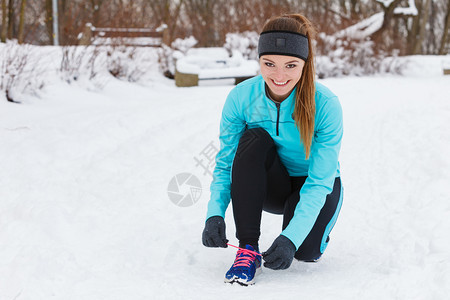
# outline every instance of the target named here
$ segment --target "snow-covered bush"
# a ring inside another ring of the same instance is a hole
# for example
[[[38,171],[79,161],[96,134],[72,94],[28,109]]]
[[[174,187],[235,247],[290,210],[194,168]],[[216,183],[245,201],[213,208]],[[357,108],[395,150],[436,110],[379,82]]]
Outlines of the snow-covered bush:
[[[43,56],[37,51],[37,47],[26,44],[20,45],[15,41],[9,41],[5,44],[1,44],[0,51],[0,91],[5,94],[7,100],[11,102],[18,102],[17,99],[21,93],[36,94],[38,90],[44,86],[44,78],[43,73],[45,73],[44,67],[42,62]]]
[[[183,39],[178,38],[171,43],[171,47],[163,44],[158,54],[159,57],[158,62],[159,60],[160,71],[167,77],[172,79],[174,78],[176,61],[177,59],[182,57],[186,54],[188,50],[194,47],[198,42],[192,35],[190,37]]]
[[[404,65],[396,59],[399,51],[393,51],[389,53],[382,51],[377,51],[375,43],[368,38],[359,40],[344,37],[338,38],[321,33],[319,36],[319,45],[316,57],[316,72],[320,78],[350,75],[356,76],[369,75],[377,73],[395,73],[400,74]]]
[[[158,70],[157,64],[158,56],[158,49],[145,47],[129,47],[122,46],[118,47],[109,48],[107,52],[106,62],[108,70],[114,77],[131,82],[139,82],[148,73]]]
[[[101,69],[100,65],[105,61],[105,52],[103,47],[95,46],[65,46],[61,47],[62,55],[61,63],[59,69],[62,79],[67,82],[70,83],[80,80],[83,76],[87,76],[90,81],[97,76]]]
[[[119,46],[108,46],[72,46],[62,47],[62,57],[60,69],[60,73],[63,80],[69,83],[81,80],[84,81],[88,80],[92,82],[96,88],[102,88],[107,81],[111,79],[111,75],[121,80],[132,82],[148,81],[149,77],[158,71],[158,53],[159,49],[147,47]]]
[[[257,46],[258,46],[259,34],[253,31],[247,31],[240,33],[228,33],[226,36],[226,43],[224,44],[224,48],[227,49],[230,54],[237,50],[241,53],[245,59],[249,59],[256,60],[258,59]]]
[[[171,47],[168,46],[163,44],[158,53],[158,62],[160,71],[167,77],[173,79],[174,77],[175,72],[174,51]]]
[[[190,36],[190,37],[183,39],[178,38],[172,42],[171,47],[174,50],[182,52],[184,54],[190,49],[194,47],[198,42],[193,36]]]

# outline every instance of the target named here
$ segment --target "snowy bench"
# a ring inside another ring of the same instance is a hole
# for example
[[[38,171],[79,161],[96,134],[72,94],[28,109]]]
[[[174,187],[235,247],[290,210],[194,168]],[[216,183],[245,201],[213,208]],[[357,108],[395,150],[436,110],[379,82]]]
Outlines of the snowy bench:
[[[161,47],[166,38],[166,32],[167,25],[163,24],[156,29],[140,28],[98,28],[89,23],[87,23],[83,32],[79,37],[79,45],[115,45],[113,46],[121,45],[139,47]]]
[[[195,48],[189,50],[185,56],[178,58],[176,63],[175,82],[176,86],[181,87],[197,86],[200,80],[234,79],[235,85],[258,74],[259,65],[255,60],[245,60],[239,52],[233,52],[233,56],[229,57],[228,52],[223,48]]]

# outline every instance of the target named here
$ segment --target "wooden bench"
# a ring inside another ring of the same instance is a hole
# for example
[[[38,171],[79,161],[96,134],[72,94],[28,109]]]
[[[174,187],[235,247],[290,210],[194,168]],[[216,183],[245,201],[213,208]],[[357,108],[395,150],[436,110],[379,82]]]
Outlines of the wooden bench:
[[[79,39],[79,45],[120,45],[140,47],[161,47],[165,42],[167,45],[167,25],[163,24],[156,29],[142,28],[98,28],[89,23],[87,23],[84,30]]]
[[[216,80],[233,79],[235,84],[237,84],[256,75],[259,70],[259,65],[257,61],[249,60],[244,59],[240,53],[233,53],[232,58],[224,48],[193,48],[183,57],[178,58],[176,63],[175,78],[175,84],[179,87],[184,87],[197,86],[199,81]]]
[[[248,79],[254,77],[254,75],[244,76],[224,76],[199,78],[199,74],[182,73],[177,70],[176,69],[175,78],[175,83],[177,87],[187,87],[198,86],[200,80],[223,80],[230,79],[234,80],[234,84],[236,85],[243,81]]]

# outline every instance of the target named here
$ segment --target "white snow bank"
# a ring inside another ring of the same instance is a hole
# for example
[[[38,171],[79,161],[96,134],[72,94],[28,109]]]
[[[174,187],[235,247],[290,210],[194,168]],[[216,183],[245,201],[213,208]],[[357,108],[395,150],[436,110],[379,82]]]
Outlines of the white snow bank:
[[[450,69],[450,55],[441,56],[425,55],[416,55],[412,56],[408,56],[396,58],[406,63],[402,74],[418,77],[429,76],[439,76],[443,75],[443,69]]]

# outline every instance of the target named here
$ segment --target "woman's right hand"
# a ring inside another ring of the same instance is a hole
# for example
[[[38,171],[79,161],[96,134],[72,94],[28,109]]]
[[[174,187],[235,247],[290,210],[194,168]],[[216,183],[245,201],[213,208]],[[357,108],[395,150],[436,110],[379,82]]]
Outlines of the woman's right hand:
[[[203,232],[202,237],[202,242],[204,246],[209,247],[218,247],[227,248],[227,244],[228,240],[226,238],[225,227],[225,223],[224,219],[220,216],[214,216],[207,219]]]

